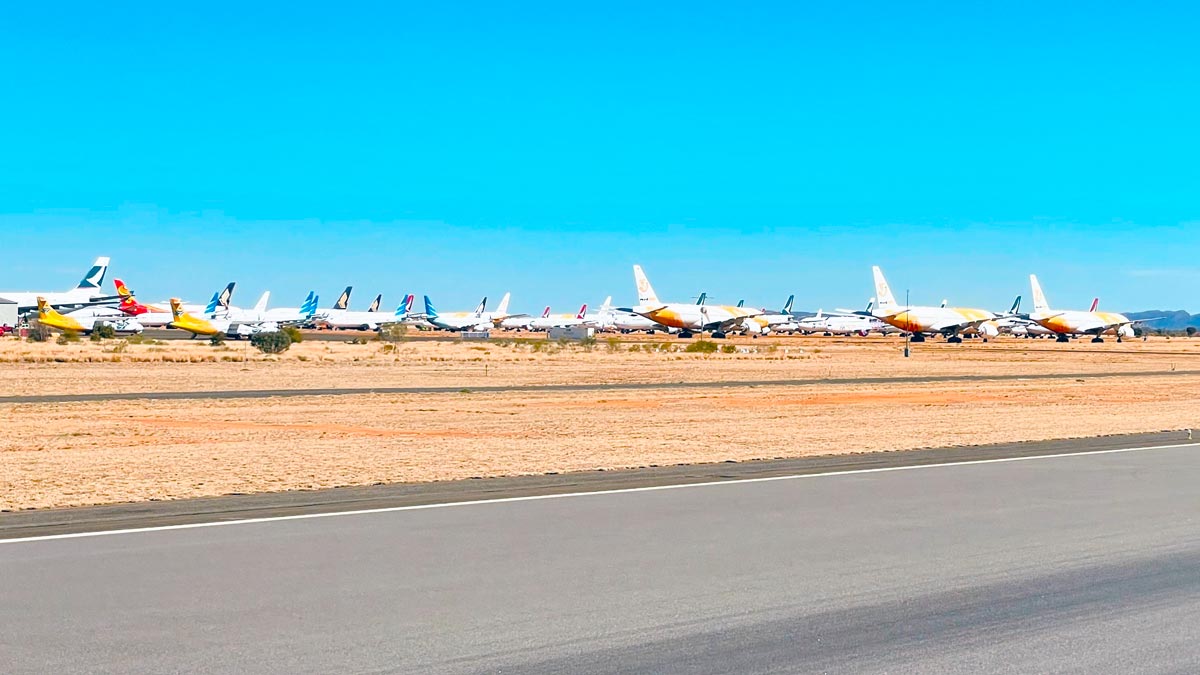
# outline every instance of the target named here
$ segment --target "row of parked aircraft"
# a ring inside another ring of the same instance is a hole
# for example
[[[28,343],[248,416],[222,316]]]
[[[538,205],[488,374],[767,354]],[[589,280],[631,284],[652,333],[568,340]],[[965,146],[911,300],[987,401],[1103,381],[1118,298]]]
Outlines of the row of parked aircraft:
[[[707,303],[704,293],[696,302],[661,302],[640,265],[632,266],[639,304],[631,307],[613,307],[610,296],[595,313],[584,304],[575,314],[552,315],[548,306],[541,316],[508,313],[510,294],[505,294],[495,311],[488,311],[486,296],[472,312],[439,313],[429,296],[424,296],[424,312],[413,312],[414,295],[408,295],[392,314],[380,311],[382,296],[377,296],[365,312],[349,309],[352,287],[347,287],[330,308],[320,308],[318,295],[311,291],[298,307],[267,308],[271,293],[264,293],[253,307],[244,309],[231,304],[236,284],[232,283],[215,293],[206,305],[192,305],[175,298],[156,304],[142,304],[120,279],[114,279],[115,295],[103,295],[102,285],[110,259],[101,257],[75,288],[62,292],[0,292],[0,296],[16,303],[20,313],[35,311],[41,324],[64,331],[88,333],[105,324],[119,333],[136,333],[150,327],[176,328],[200,336],[222,335],[243,337],[289,325],[341,329],[375,330],[398,324],[451,331],[488,330],[545,330],[576,325],[614,331],[667,331],[686,338],[697,332],[719,338],[728,334],[815,333],[835,334],[908,333],[914,342],[941,335],[949,342],[961,342],[964,336],[978,336],[986,340],[1003,333],[1025,336],[1047,335],[1065,341],[1074,336],[1091,336],[1093,342],[1102,342],[1105,335],[1115,335],[1118,341],[1133,336],[1136,322],[1118,313],[1097,311],[1096,301],[1088,311],[1052,310],[1035,275],[1030,275],[1034,312],[1020,313],[1020,295],[1007,312],[948,306],[919,306],[898,303],[880,267],[872,267],[876,295],[864,310],[819,311],[813,316],[800,316],[792,311],[794,295],[777,311]]]

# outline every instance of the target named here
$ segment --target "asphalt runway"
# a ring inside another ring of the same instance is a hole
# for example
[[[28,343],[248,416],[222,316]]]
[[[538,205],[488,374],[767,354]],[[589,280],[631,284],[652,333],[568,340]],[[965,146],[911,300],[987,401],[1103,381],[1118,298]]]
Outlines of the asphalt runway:
[[[5,627],[0,656],[5,672],[321,672],[501,673],[1054,672],[1111,673],[1200,671],[1200,450],[1190,446],[907,468],[449,506],[0,544],[0,619]]]
[[[1067,380],[1083,381],[1104,378],[1167,378],[1200,375],[1200,370],[1154,370],[1101,373],[1057,373],[923,376],[789,379],[777,380],[739,380],[523,385],[477,386],[303,388],[262,390],[219,390],[32,395],[0,396],[0,404],[70,403],[133,400],[198,400],[384,394],[412,395],[470,393],[628,391],[757,387],[785,387],[823,385],[901,385],[968,382]]]

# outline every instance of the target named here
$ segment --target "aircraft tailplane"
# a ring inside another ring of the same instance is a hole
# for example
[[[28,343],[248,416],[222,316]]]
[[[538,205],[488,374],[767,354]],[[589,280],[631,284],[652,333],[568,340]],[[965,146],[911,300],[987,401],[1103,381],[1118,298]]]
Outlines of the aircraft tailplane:
[[[369,307],[368,306],[367,312],[376,312],[378,311],[382,301],[382,294],[378,294]]]
[[[257,312],[266,312],[268,301],[269,303],[270,292],[266,290],[255,305],[253,309]]]
[[[1030,274],[1030,280],[1033,298],[1034,311],[1038,313],[1045,313],[1050,311],[1046,297],[1038,280],[1035,274]]]
[[[789,296],[785,304],[782,309],[781,314],[788,315],[792,313],[792,311],[794,300],[794,294]]]
[[[876,266],[872,268],[874,279],[876,294],[880,311],[887,312],[894,310],[896,306],[896,302],[888,283],[880,267]]]
[[[334,305],[332,309],[339,310],[344,310],[348,309],[350,299],[353,286],[347,286]]]
[[[425,313],[428,317],[436,319],[438,317],[438,313],[431,300],[429,296],[425,294],[424,299]]]
[[[633,268],[635,280],[638,292],[638,299],[639,305],[646,306],[658,306],[661,304],[645,273],[640,265],[634,265]]]
[[[506,292],[497,307],[496,312],[497,315],[503,317],[507,315],[511,294],[510,292]]]
[[[74,290],[98,290],[100,289],[110,263],[110,258],[106,257],[99,257],[94,261],[93,265],[80,281]]]

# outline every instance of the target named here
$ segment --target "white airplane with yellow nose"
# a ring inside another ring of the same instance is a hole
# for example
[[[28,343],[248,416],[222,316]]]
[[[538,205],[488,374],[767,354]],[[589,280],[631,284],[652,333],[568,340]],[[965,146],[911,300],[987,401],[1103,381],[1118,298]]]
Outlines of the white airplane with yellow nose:
[[[1092,343],[1103,343],[1103,334],[1115,334],[1118,342],[1127,337],[1134,338],[1133,321],[1121,314],[1109,312],[1068,310],[1064,311],[1051,310],[1036,275],[1031,274],[1030,279],[1035,311],[1028,316],[1029,319],[1054,333],[1058,342],[1068,342],[1071,335],[1092,335]],[[1093,308],[1097,305],[1093,301]]]
[[[1001,316],[987,310],[971,308],[920,306],[899,306],[880,268],[874,265],[873,272],[878,304],[873,313],[875,317],[890,325],[910,333],[913,342],[923,342],[926,335],[945,335],[947,342],[961,343],[963,334],[979,334],[986,340],[999,334],[996,322]]]
[[[134,318],[123,316],[107,316],[90,313],[82,313],[78,316],[61,314],[48,304],[45,297],[39,296],[37,300],[38,322],[47,327],[70,333],[89,334],[99,327],[104,325],[111,326],[115,333],[122,334],[142,333],[144,326]]]
[[[746,319],[764,314],[762,310],[724,305],[711,305],[687,303],[664,303],[660,301],[640,265],[634,265],[633,270],[638,293],[639,305],[628,311],[649,319],[665,327],[679,330],[679,338],[691,337],[692,331],[709,332],[716,338],[724,337],[726,332],[743,326]]]

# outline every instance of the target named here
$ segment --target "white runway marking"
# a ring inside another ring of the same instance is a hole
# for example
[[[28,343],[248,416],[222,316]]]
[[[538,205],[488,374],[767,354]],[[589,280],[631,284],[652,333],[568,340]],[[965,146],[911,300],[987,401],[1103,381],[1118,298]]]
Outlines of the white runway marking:
[[[709,481],[704,482],[527,496],[343,511],[205,522],[185,524],[75,533],[8,539],[0,539],[0,545],[22,543],[205,528],[386,513],[546,500],[683,489],[704,488],[792,480],[942,468],[1062,458],[1083,457],[1154,450],[1200,447],[1200,442],[1164,445],[976,460],[917,465],[887,467],[765,477]]]

